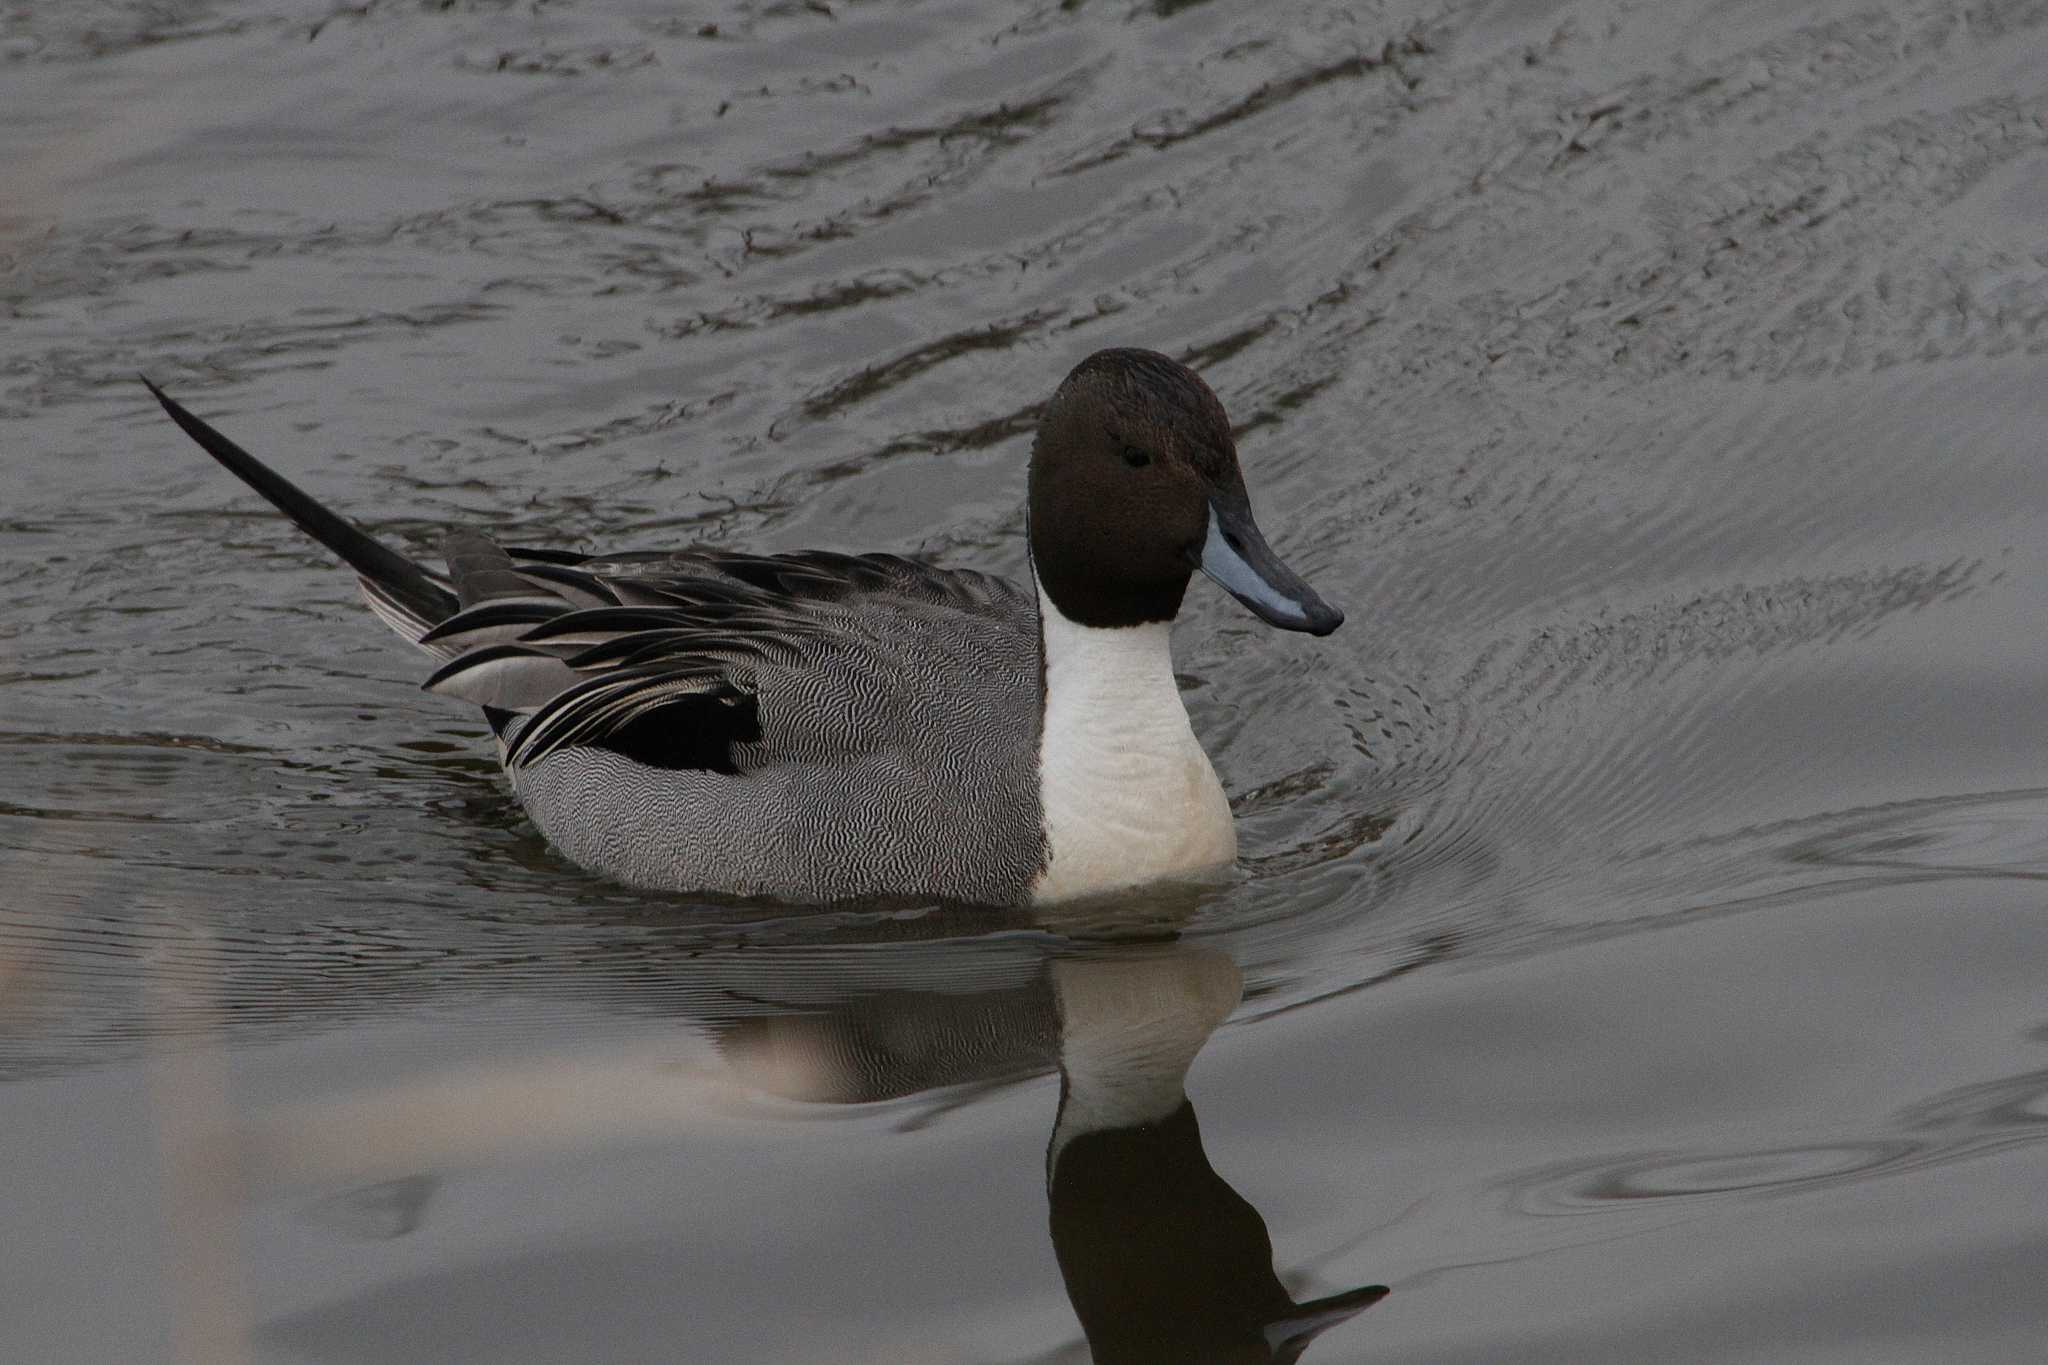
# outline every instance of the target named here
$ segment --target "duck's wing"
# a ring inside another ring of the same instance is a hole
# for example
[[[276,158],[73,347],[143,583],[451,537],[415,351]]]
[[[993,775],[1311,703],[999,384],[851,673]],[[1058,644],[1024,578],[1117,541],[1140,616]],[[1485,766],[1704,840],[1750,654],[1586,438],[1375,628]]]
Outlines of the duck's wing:
[[[1018,661],[1034,649],[1030,599],[1005,579],[884,554],[850,555],[818,550],[772,556],[705,550],[588,557],[495,546],[475,535],[450,544],[450,578],[467,606],[423,635],[421,644],[456,653],[427,683],[428,690],[528,718],[507,727],[505,763],[516,770],[573,746],[609,749],[650,764],[734,773],[789,760],[830,763],[901,741],[915,718],[886,714],[923,686],[993,684],[1008,704]]]
[[[395,631],[445,661],[425,686],[483,707],[506,745],[506,767],[518,770],[572,746],[611,750],[652,766],[737,774],[783,762],[840,763],[898,745],[913,752],[946,739],[944,732],[1033,711],[1036,605],[1014,585],[990,574],[945,569],[895,555],[810,552],[770,555],[704,550],[595,556],[497,545],[474,531],[455,533],[443,545],[449,570],[439,574],[388,548],[287,481],[151,385],[167,412],[204,448],[357,570],[367,602]]]

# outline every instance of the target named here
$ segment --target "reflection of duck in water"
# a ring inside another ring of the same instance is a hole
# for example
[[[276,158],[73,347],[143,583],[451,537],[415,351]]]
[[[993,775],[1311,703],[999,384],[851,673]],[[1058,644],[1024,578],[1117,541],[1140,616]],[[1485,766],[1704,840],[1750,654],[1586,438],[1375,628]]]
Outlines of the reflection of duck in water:
[[[1183,1080],[1197,1053],[1239,1000],[1242,979],[1222,953],[1184,947],[1135,947],[1051,959],[1005,988],[973,996],[929,988],[886,990],[800,1014],[756,1015],[720,1024],[721,1049],[749,1085],[810,1101],[868,1102],[941,1086],[1015,1078],[1056,1061],[1062,1078],[1060,1102],[1046,1161],[1051,1234],[1067,1290],[1096,1362],[1293,1362],[1322,1331],[1353,1317],[1388,1293],[1383,1286],[1362,1287],[1297,1305],[1275,1274],[1264,1219],[1210,1166]]]
[[[606,953],[584,935],[539,978],[587,1003],[600,997],[628,1014],[690,1023],[689,1038],[657,1025],[647,1044],[459,1069],[410,1079],[387,1090],[273,1107],[214,1144],[244,1154],[243,1173],[255,1185],[355,1182],[351,1194],[322,1200],[318,1220],[362,1236],[399,1236],[428,1220],[437,1169],[553,1148],[580,1151],[642,1135],[665,1140],[698,1129],[752,1146],[766,1095],[825,1105],[882,1104],[903,1130],[997,1090],[1057,1070],[1062,1080],[1045,1165],[1052,1242],[1067,1293],[1096,1362],[1296,1362],[1315,1337],[1373,1304],[1387,1291],[1367,1286],[1297,1305],[1276,1277],[1263,1218],[1210,1167],[1183,1081],[1195,1058],[1241,997],[1240,972],[1223,952],[1162,940],[1195,911],[1201,893],[1186,890],[1016,921],[988,934],[985,909],[783,919],[744,934],[654,934],[637,918]],[[373,1304],[337,1328],[356,1335],[381,1311]],[[393,1331],[409,1332],[416,1305],[389,1308]],[[1084,1360],[1077,1342],[1045,1360]],[[767,1117],[793,1119],[786,1106],[767,1105]],[[1103,936],[1147,936],[1112,946]]]
[[[1293,1362],[1317,1335],[1385,1297],[1385,1287],[1363,1287],[1296,1305],[1273,1271],[1271,1243],[1262,1217],[1210,1167],[1183,1080],[1196,1054],[1238,1000],[1242,984],[1234,965],[1218,953],[1186,949],[1169,955],[1061,960],[1052,964],[1063,1034],[1060,1107],[1047,1157],[1052,1239],[1069,1294],[1097,1362]]]

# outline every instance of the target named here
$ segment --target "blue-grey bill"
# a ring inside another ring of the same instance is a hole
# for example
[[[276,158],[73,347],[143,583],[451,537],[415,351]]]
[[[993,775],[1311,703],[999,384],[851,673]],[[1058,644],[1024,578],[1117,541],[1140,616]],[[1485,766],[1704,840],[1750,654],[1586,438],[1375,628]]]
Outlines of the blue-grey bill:
[[[1342,611],[1326,602],[1273,552],[1247,511],[1221,508],[1212,503],[1206,540],[1199,561],[1200,569],[1267,623],[1286,629],[1303,631],[1320,636],[1333,632],[1345,619]]]

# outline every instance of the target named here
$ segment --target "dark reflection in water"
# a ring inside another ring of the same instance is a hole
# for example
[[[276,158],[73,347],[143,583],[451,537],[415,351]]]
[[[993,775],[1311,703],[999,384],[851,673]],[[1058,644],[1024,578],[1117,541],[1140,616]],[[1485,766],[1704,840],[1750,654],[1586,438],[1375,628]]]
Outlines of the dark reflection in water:
[[[1168,955],[1099,955],[1053,962],[1052,974],[1062,1028],[1060,1105],[1047,1160],[1052,1238],[1070,1297],[1098,1362],[1287,1362],[1296,1360],[1318,1334],[1377,1302],[1389,1291],[1370,1285],[1296,1304],[1275,1274],[1265,1220],[1211,1167],[1182,1078],[1211,1031],[1238,1002],[1239,974],[1221,954],[1190,949]]]
[[[1272,1270],[1270,1242],[1263,1219],[1209,1166],[1192,1104],[1185,1101],[1165,1119],[1077,1135],[1055,1159],[1049,1187],[1053,1239],[1070,1295],[1097,1362],[1290,1362],[1298,1359],[1317,1335],[1380,1301],[1388,1292],[1384,1286],[1365,1286],[1296,1304]]]
[[[1065,1285],[1097,1363],[1286,1362],[1298,1360],[1316,1336],[1380,1301],[1387,1288],[1367,1285],[1297,1303],[1276,1275],[1265,1220],[1211,1165],[1183,1081],[1205,1042],[1242,999],[1242,975],[1221,951],[1175,944],[1047,946],[1030,974],[1014,984],[970,994],[875,984],[834,999],[828,991],[789,1013],[755,1013],[711,1024],[720,1050],[749,1085],[789,1098],[839,1104],[873,1103],[951,1087],[975,1087],[1058,1067],[1061,1094],[1045,1161],[1051,1236]],[[1099,918],[1088,926],[1098,933],[1119,927]]]

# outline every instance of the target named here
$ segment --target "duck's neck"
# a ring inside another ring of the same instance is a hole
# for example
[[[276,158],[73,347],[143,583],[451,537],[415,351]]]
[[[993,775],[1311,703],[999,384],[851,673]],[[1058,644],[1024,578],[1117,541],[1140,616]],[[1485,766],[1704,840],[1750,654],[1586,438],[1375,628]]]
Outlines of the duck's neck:
[[[1191,726],[1174,678],[1167,622],[1110,628],[1081,626],[1061,614],[1041,585],[1038,591],[1044,685],[1039,771],[1048,861],[1033,889],[1034,899],[1048,901],[1106,892],[1164,878],[1194,875],[1226,865],[1235,857],[1235,835],[1228,803]]]

